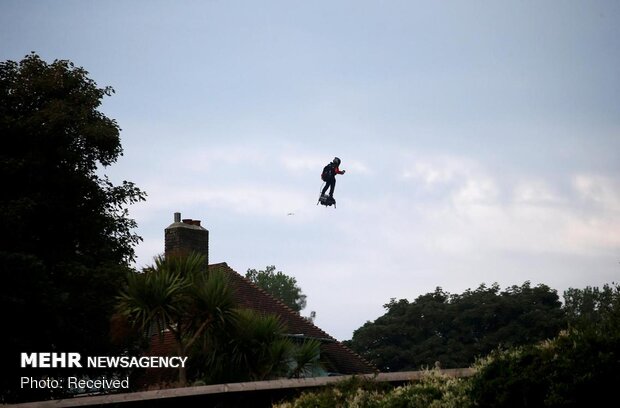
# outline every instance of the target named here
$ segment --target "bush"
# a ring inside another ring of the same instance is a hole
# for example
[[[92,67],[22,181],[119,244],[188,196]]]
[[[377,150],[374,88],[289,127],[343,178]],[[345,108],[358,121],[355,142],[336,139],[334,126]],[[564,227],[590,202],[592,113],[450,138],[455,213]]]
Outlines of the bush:
[[[620,382],[620,337],[618,332],[604,332],[597,330],[582,330],[572,329],[553,339],[534,346],[526,346],[505,351],[495,351],[477,364],[477,373],[471,380],[471,396],[476,405],[482,407],[517,407],[530,406],[553,407],[604,406],[603,402],[614,397],[615,389]]]
[[[415,408],[443,407],[466,408],[471,406],[468,395],[467,380],[451,378],[441,375],[439,371],[434,370],[426,372],[421,380],[406,385],[393,388],[389,385],[377,383],[373,381],[356,379],[348,380],[335,386],[326,388],[320,391],[309,393],[304,393],[293,401],[285,402],[273,407],[280,408],[331,408],[335,407],[348,408]]]
[[[620,286],[605,286],[601,291],[592,288],[568,291],[566,296],[571,327],[552,340],[545,341],[537,345],[531,345],[504,351],[495,351],[477,364],[477,373],[471,380],[471,396],[479,407],[539,406],[546,407],[603,406],[615,396],[615,388],[620,382]]]

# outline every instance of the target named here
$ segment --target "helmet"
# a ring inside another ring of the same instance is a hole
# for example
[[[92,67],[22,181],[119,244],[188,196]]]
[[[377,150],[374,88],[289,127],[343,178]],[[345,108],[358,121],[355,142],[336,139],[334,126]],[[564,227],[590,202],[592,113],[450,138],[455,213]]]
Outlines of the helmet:
[[[335,157],[333,161],[333,162],[336,166],[340,165],[341,161],[338,157]]]

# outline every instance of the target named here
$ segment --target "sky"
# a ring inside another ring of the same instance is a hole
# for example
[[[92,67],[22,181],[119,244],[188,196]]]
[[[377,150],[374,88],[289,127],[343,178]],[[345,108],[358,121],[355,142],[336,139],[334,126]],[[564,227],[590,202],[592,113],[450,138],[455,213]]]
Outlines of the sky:
[[[115,164],[102,170],[116,185],[128,179],[148,194],[147,201],[129,207],[143,241],[136,248],[136,269],[151,264],[154,256],[163,252],[164,229],[173,222],[174,211],[200,221],[210,234],[210,263],[225,262],[240,273],[270,265],[296,279],[308,301],[302,315],[316,311],[315,324],[340,341],[350,339],[356,329],[382,315],[390,298],[414,300],[438,287],[453,294],[495,283],[503,289],[529,281],[556,289],[561,300],[564,290],[619,282],[620,261],[620,1],[362,1],[82,1],[0,0],[0,60],[19,61],[33,50],[45,60],[66,59],[83,68],[100,87],[111,86],[116,92],[102,101],[101,112],[119,123],[124,154]],[[321,169],[337,155],[347,173],[336,177],[337,208],[318,206]]]

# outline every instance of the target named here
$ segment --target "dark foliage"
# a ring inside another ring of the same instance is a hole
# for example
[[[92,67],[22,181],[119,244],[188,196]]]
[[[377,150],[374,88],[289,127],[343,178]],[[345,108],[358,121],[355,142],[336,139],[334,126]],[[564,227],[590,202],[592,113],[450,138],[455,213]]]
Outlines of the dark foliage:
[[[266,267],[265,270],[248,269],[246,273],[245,277],[273,296],[281,300],[286,305],[298,313],[306,307],[306,296],[298,285],[295,278],[287,275],[280,271],[275,271],[276,267],[272,265]]]
[[[532,288],[527,281],[521,286],[513,286],[502,292],[496,284],[491,287],[482,285],[475,290],[468,290],[459,295],[451,295],[438,287],[434,292],[420,296],[413,302],[392,299],[385,307],[387,312],[373,322],[369,322],[355,331],[352,340],[347,343],[354,350],[375,364],[383,371],[396,371],[417,370],[439,364],[443,368],[469,367],[477,357],[483,356],[499,346],[508,347],[532,343],[555,336],[566,325],[557,293],[543,284]]]
[[[146,195],[128,181],[116,186],[97,171],[114,163],[122,152],[117,123],[97,110],[103,97],[113,92],[111,88],[99,88],[84,69],[76,67],[69,61],[44,62],[35,54],[30,54],[18,63],[11,61],[0,63],[0,133],[3,145],[0,155],[0,177],[2,188],[0,199],[0,272],[3,280],[0,303],[4,316],[4,340],[9,344],[3,349],[2,400],[9,403],[22,397],[15,394],[21,376],[27,371],[18,369],[20,352],[79,352],[96,355],[109,349],[107,332],[114,299],[134,254],[133,246],[141,239],[131,231],[137,224],[128,217],[127,206],[143,199]],[[42,377],[42,369],[27,374]]]
[[[571,289],[565,293],[567,311],[571,317],[571,327],[553,340],[508,351],[494,351],[472,379],[471,397],[481,407],[521,407],[526,406],[563,407],[606,406],[616,398],[616,387],[620,382],[620,294],[618,285],[613,289],[606,285],[601,292],[596,287],[583,290]]]

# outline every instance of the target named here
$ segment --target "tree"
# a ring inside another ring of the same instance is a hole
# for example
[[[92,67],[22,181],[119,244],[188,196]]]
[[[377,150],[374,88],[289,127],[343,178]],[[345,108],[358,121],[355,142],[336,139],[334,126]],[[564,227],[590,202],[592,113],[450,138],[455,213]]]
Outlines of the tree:
[[[584,289],[580,289],[570,288],[564,292],[564,310],[569,323],[571,326],[583,328],[591,325],[595,325],[603,321],[611,321],[620,318],[620,294],[618,289],[618,285],[612,286],[606,283],[602,289],[588,286]]]
[[[3,350],[1,392],[6,401],[40,397],[14,387],[19,352],[62,350],[100,355],[109,351],[108,324],[116,295],[134,257],[134,246],[141,238],[132,232],[137,223],[128,216],[127,206],[145,199],[145,194],[128,181],[116,186],[100,171],[114,163],[122,153],[118,124],[98,110],[103,98],[112,94],[112,87],[99,88],[84,69],[76,67],[70,61],[58,60],[48,64],[32,53],[19,62],[7,61],[0,64],[0,133],[4,147],[0,152],[0,181],[3,188],[0,198],[0,271],[3,281],[0,297],[0,308],[7,312],[3,326],[22,329],[5,331],[4,339],[8,344]]]
[[[120,294],[117,309],[120,314],[126,317],[133,326],[138,328],[145,334],[154,329],[162,337],[165,330],[171,333],[174,338],[177,355],[188,356],[190,349],[211,326],[226,321],[232,317],[236,304],[233,299],[233,293],[225,276],[221,273],[204,271],[205,257],[195,253],[182,257],[155,257],[155,265],[145,268],[143,273],[129,274],[126,287]],[[179,367],[179,382],[182,387],[187,384],[187,367]]]
[[[532,343],[555,336],[566,325],[557,293],[543,284],[532,288],[527,281],[521,286],[513,286],[501,292],[497,284],[487,288],[483,283],[474,291],[468,290],[458,295],[451,295],[438,287],[434,292],[420,296],[412,303],[404,299],[397,301],[393,299],[384,306],[387,310],[386,314],[356,330],[351,341],[346,344],[384,371],[418,370],[424,367],[433,367],[437,361],[443,368],[467,367],[475,361],[476,357],[483,356],[499,346],[506,347]]]
[[[504,350],[496,350],[476,364],[476,372],[471,382],[471,395],[477,406],[484,407],[511,406],[517,407],[526,406],[568,407],[587,406],[604,406],[615,397],[617,385],[620,381],[620,286],[605,285],[602,290],[590,287],[582,290],[572,288],[565,292],[565,306],[571,325],[554,339]]]
[[[265,267],[265,270],[248,269],[246,273],[245,277],[270,294],[279,299],[286,305],[298,313],[306,307],[306,295],[303,294],[301,289],[297,284],[296,279],[285,274],[280,271],[274,272],[276,268],[274,265]]]

